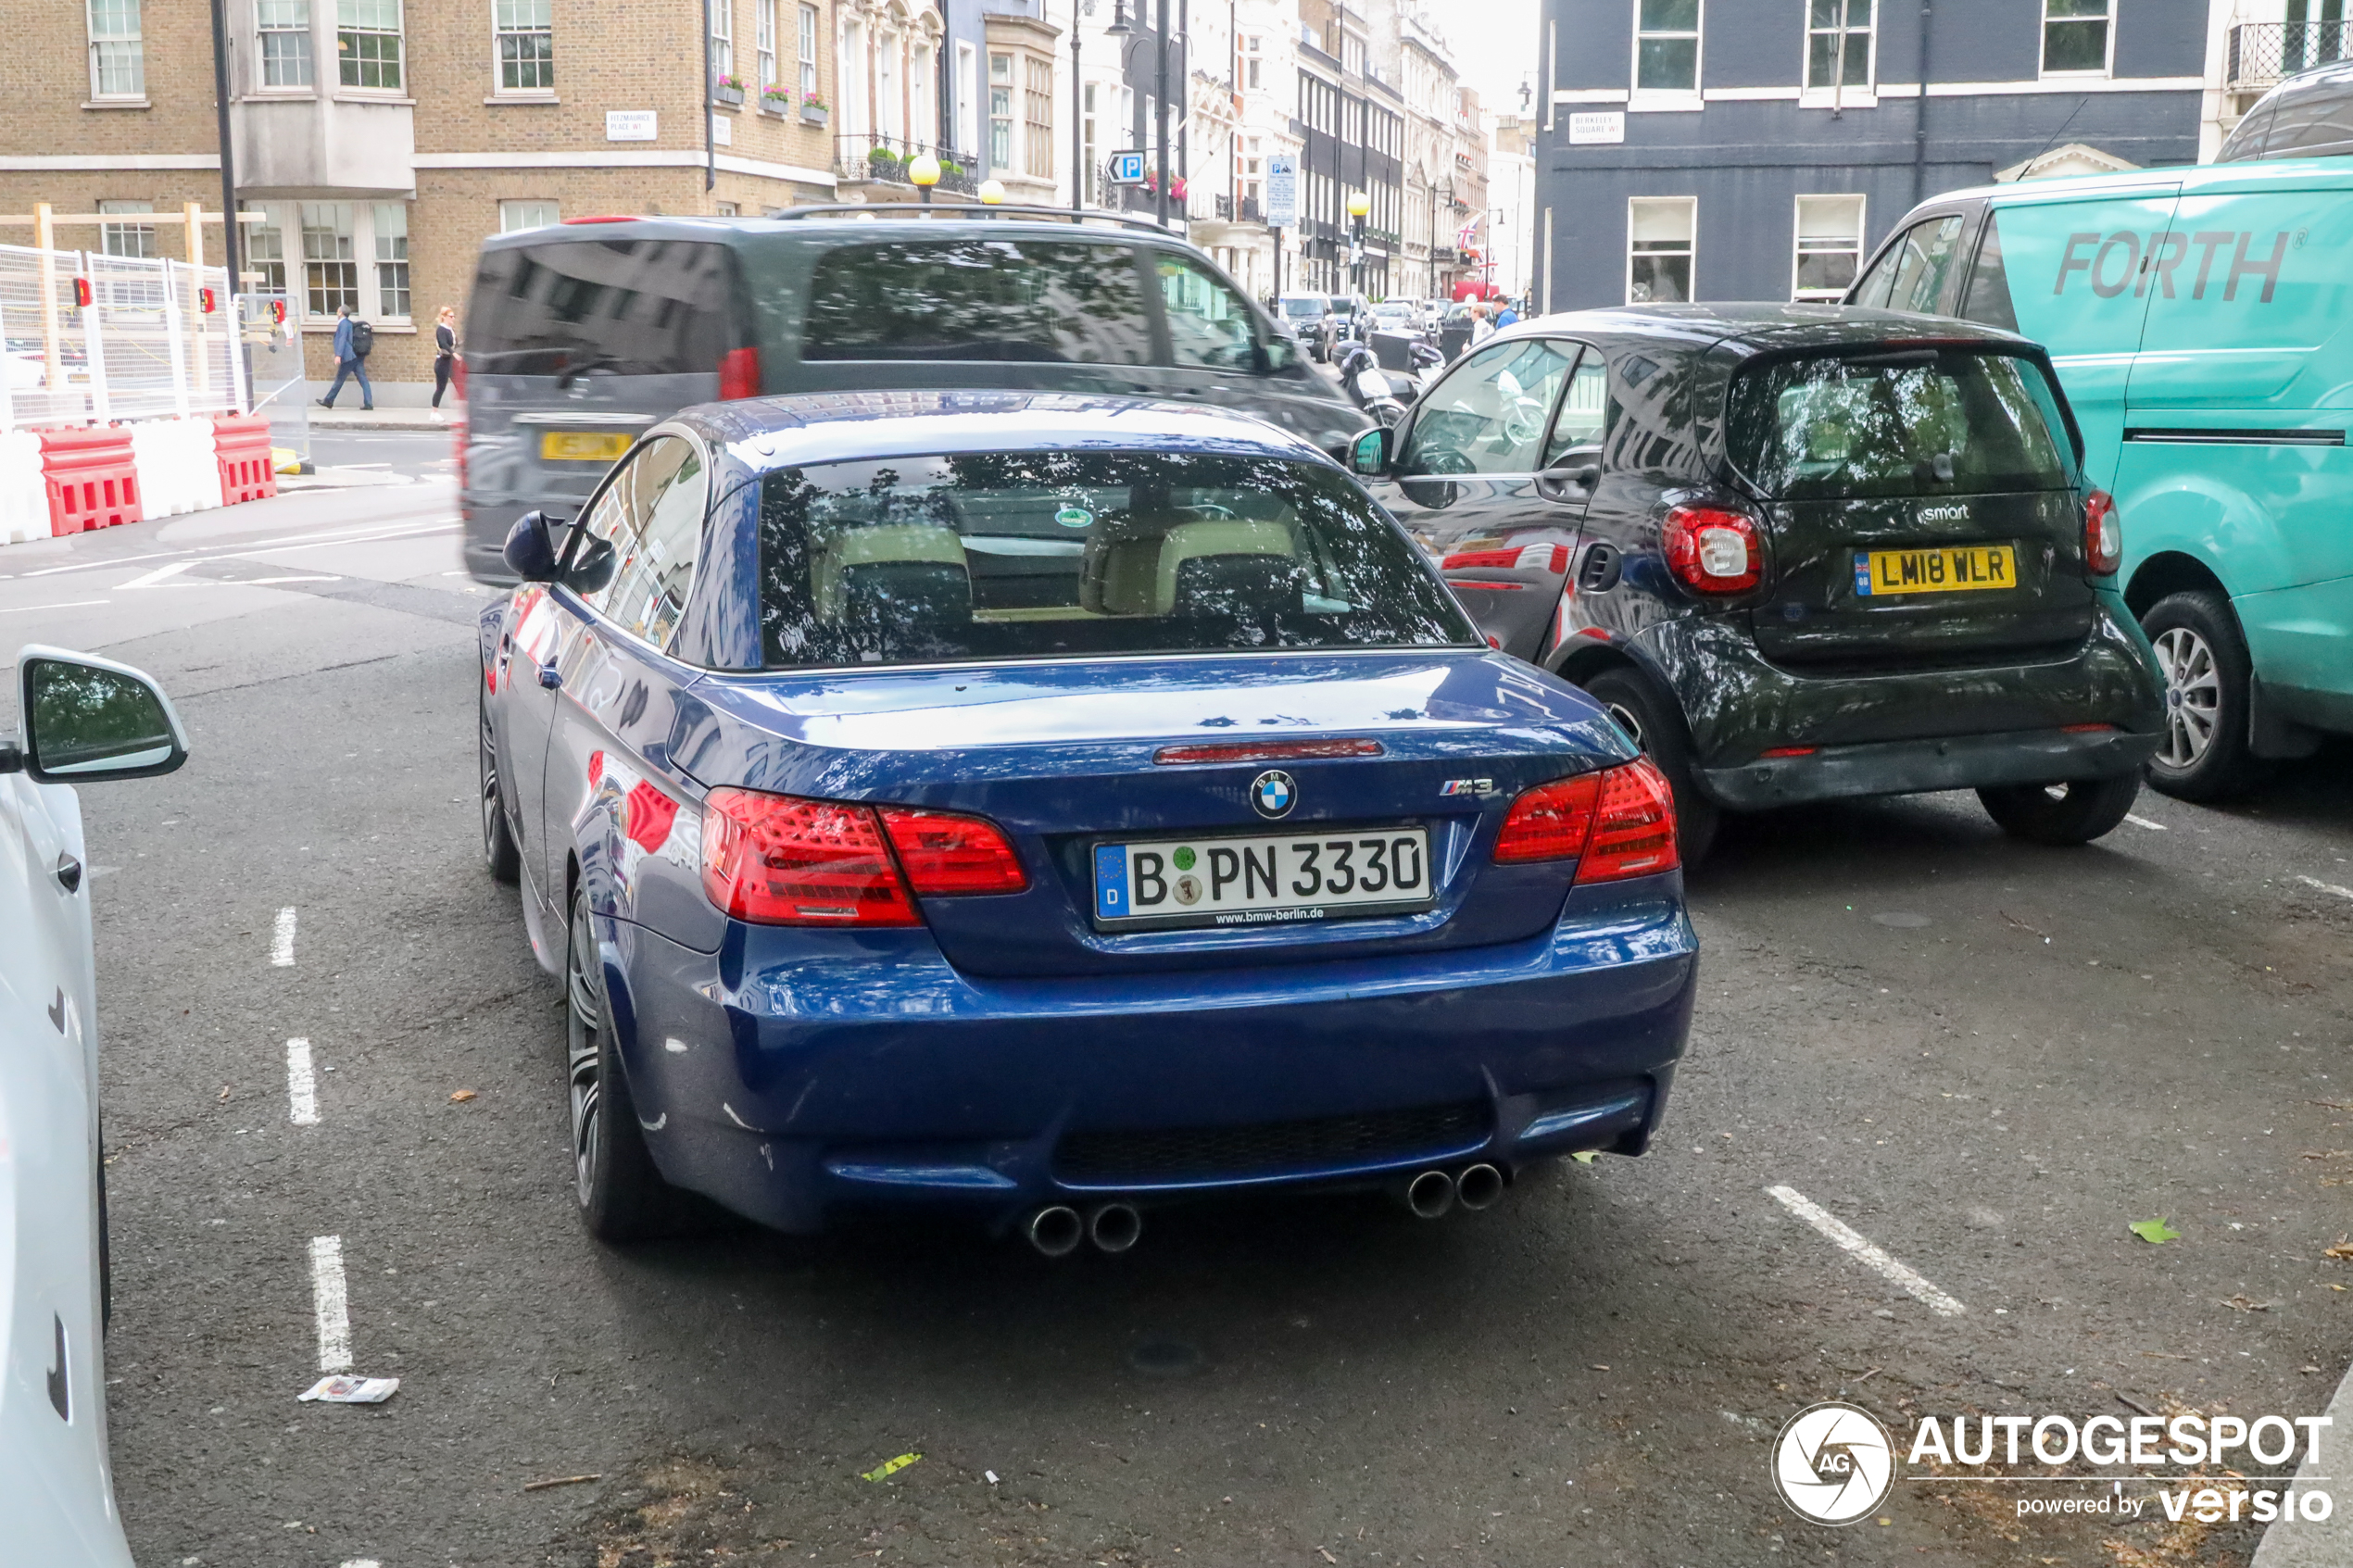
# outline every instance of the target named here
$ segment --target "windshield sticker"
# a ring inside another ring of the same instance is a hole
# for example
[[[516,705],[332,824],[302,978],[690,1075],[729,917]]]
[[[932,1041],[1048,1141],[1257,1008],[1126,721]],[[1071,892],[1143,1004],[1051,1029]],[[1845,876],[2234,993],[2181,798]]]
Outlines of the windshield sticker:
[[[1066,528],[1082,529],[1091,526],[1095,516],[1086,508],[1075,506],[1065,506],[1055,512],[1055,521]]]

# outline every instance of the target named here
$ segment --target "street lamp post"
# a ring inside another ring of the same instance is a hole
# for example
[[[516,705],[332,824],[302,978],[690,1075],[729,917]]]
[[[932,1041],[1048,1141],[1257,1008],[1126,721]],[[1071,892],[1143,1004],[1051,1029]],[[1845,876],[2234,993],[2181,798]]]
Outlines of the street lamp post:
[[[1083,162],[1083,89],[1081,76],[1081,0],[1072,0],[1072,113],[1071,145],[1072,209],[1075,217],[1082,211],[1086,171]]]
[[[1351,266],[1352,292],[1363,293],[1365,221],[1370,207],[1369,195],[1365,190],[1360,189],[1350,192],[1345,207],[1353,222],[1353,239],[1352,246]]]
[[[1168,56],[1169,0],[1157,0],[1155,28],[1157,94],[1155,100],[1156,219],[1164,229],[1169,221],[1169,193],[1173,167],[1169,157],[1168,118],[1169,59]]]
[[[939,160],[928,152],[923,152],[910,159],[906,167],[907,178],[919,189],[921,202],[926,207],[930,206],[934,188],[941,177],[942,169]]]

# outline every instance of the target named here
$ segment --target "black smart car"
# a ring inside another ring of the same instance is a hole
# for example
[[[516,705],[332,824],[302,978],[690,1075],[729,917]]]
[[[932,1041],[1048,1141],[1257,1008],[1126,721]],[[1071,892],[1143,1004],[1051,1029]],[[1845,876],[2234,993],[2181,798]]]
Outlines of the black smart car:
[[[1453,366],[1398,429],[1359,437],[1357,471],[1381,476],[1380,497],[1431,552],[1492,643],[1579,685],[1604,703],[1672,779],[1689,860],[1704,853],[1722,811],[1858,796],[1973,788],[2006,831],[2038,843],[2081,844],[2121,822],[2161,733],[2161,681],[2148,645],[2116,590],[2122,527],[2110,500],[2081,476],[2082,438],[2044,350],[2022,338],[1962,323],[1846,307],[1670,306],[1554,315],[1501,332]]]

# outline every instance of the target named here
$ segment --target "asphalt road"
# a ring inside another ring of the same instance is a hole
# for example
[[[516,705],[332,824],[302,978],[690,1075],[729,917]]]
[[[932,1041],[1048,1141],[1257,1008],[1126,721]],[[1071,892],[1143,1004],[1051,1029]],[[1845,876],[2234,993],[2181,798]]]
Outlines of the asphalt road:
[[[1868,1523],[1833,1532],[1784,1509],[1768,1476],[1773,1435],[1803,1405],[1844,1396],[1906,1433],[1919,1414],[2319,1411],[2353,1355],[2353,1266],[2322,1255],[2353,1226],[2353,752],[2335,746],[2227,810],[2145,797],[2133,822],[2080,852],[2013,846],[1962,796],[1802,810],[1739,822],[1691,885],[1707,983],[1665,1135],[1650,1156],[1533,1173],[1495,1210],[1424,1224],[1371,1201],[1262,1204],[1153,1214],[1134,1254],[1053,1264],[963,1229],[883,1225],[806,1242],[730,1231],[626,1253],[592,1244],[571,1212],[559,998],[477,854],[471,623],[485,596],[461,573],[441,437],[371,436],[390,480],[0,552],[0,648],[32,639],[102,651],[149,669],[177,697],[195,747],[180,774],[83,790],[94,880],[116,1288],[108,1369],[118,1490],[140,1562],[185,1568],[701,1563],[1599,1564],[2216,1564],[2245,1562],[2254,1525],[2016,1519],[2016,1487],[1907,1478]],[[340,1258],[354,1370],[402,1381],[382,1408],[296,1403],[321,1364],[315,1260],[326,1236]],[[1797,1219],[1768,1188],[1787,1186],[1874,1243],[1963,1310],[1942,1315]],[[309,1042],[317,1123],[290,1120],[288,1040]],[[2125,1227],[2161,1217],[2181,1236],[2153,1247]]]

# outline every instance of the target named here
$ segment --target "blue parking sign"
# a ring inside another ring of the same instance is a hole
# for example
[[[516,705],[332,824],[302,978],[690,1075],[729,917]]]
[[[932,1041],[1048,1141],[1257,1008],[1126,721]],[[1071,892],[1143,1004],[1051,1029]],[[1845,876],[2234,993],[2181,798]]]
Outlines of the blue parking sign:
[[[1143,183],[1146,172],[1146,154],[1140,150],[1114,152],[1110,160],[1110,180],[1114,184],[1134,185]]]

